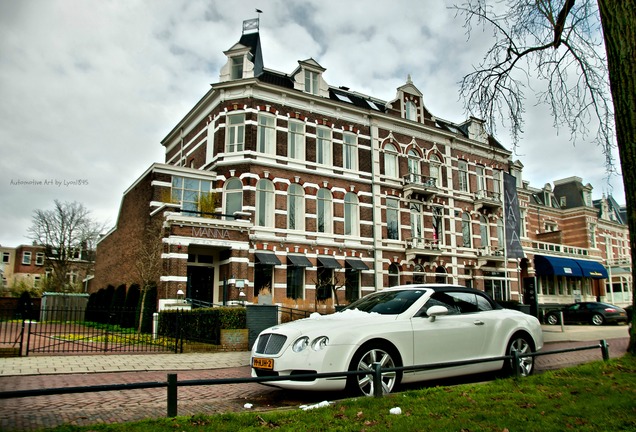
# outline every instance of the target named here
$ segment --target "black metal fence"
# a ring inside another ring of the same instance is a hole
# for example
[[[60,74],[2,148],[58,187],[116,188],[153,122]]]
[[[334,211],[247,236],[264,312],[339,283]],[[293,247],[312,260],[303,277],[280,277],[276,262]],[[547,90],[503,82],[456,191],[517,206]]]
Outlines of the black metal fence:
[[[382,397],[382,373],[398,371],[431,370],[448,368],[480,363],[499,361],[511,361],[515,364],[520,365],[520,354],[516,352],[511,356],[503,356],[484,359],[391,368],[382,369],[380,363],[374,363],[373,371],[352,371],[316,374],[308,374],[288,376],[278,376],[243,378],[233,378],[178,381],[176,373],[167,374],[167,381],[132,383],[92,386],[55,388],[30,390],[19,390],[0,392],[0,399],[18,398],[50,395],[112,391],[154,388],[167,388],[167,417],[177,417],[178,387],[214,385],[250,383],[265,383],[279,381],[305,381],[320,378],[326,378],[343,377],[357,375],[372,375],[374,382],[374,397]],[[527,354],[522,354],[523,358],[528,357],[536,357],[555,354],[596,349],[601,349],[603,361],[610,360],[609,346],[605,340],[600,340],[600,342],[594,345]],[[520,377],[520,367],[515,367],[514,376],[516,380]]]
[[[37,315],[17,313],[13,310],[7,311],[0,310],[0,351],[5,356],[68,353],[80,354],[84,353],[183,352],[185,347],[197,346],[201,350],[208,350],[216,349],[220,343],[219,326],[211,317],[215,314],[197,314],[197,322],[186,312],[164,316],[162,321],[159,315],[132,309],[98,309],[42,308]],[[139,322],[145,322],[140,327]]]

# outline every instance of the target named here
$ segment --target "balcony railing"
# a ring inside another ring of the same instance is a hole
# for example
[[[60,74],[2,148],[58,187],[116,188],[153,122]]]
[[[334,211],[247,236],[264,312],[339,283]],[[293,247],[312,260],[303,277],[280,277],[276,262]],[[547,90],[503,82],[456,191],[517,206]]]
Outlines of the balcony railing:
[[[406,252],[408,260],[412,259],[418,256],[430,257],[434,257],[439,256],[442,252],[440,245],[438,240],[427,239],[423,238],[409,238],[406,242]]]
[[[475,193],[475,206],[476,210],[483,208],[487,208],[492,209],[502,207],[503,203],[501,194],[497,192],[490,191],[484,190],[480,190]]]
[[[433,177],[411,173],[403,176],[404,192],[405,196],[410,196],[413,194],[418,194],[426,198],[427,198],[438,193],[439,191],[437,179]]]

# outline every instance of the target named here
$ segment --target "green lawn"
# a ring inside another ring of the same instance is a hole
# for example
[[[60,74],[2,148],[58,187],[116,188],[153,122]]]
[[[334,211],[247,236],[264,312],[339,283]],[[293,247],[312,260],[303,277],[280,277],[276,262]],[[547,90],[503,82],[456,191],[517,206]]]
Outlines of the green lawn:
[[[156,432],[167,431],[260,431],[264,430],[285,431],[424,431],[542,431],[636,431],[636,357],[628,356],[608,362],[596,362],[572,368],[549,372],[519,380],[509,379],[477,384],[469,384],[451,387],[437,387],[392,394],[379,399],[371,398],[360,398],[337,401],[326,407],[309,410],[291,409],[282,411],[233,413],[221,415],[167,418],[124,424],[79,427],[65,426],[46,430],[55,432],[78,431]],[[402,414],[391,414],[393,408],[400,408]]]

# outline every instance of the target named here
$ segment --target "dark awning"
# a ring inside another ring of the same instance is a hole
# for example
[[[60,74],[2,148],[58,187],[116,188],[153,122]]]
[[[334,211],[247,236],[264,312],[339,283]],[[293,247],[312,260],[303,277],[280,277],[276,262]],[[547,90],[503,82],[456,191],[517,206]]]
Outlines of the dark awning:
[[[268,252],[255,252],[256,259],[258,260],[260,264],[269,265],[281,265],[281,263],[274,253]]]
[[[346,264],[350,267],[355,270],[368,270],[369,268],[363,261],[357,258],[346,258],[345,260]]]
[[[343,267],[334,259],[334,258],[326,256],[318,256],[317,258],[322,267],[332,269],[339,269]]]
[[[288,254],[287,257],[290,262],[291,260],[291,262],[293,266],[302,267],[311,267],[313,266],[311,262],[303,255],[296,255]]]
[[[561,276],[582,277],[583,275],[581,268],[574,259],[562,257],[545,256],[541,255],[535,255],[534,259],[536,275],[552,275]]]
[[[577,264],[580,266],[584,277],[588,277],[596,279],[604,279],[608,278],[608,274],[606,269],[601,263],[594,261],[580,260],[576,260]]]

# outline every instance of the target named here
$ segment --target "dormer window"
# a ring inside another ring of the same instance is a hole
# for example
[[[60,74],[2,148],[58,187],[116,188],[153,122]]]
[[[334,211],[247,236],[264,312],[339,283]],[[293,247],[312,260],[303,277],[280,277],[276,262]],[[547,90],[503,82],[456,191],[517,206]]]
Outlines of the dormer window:
[[[305,92],[312,94],[317,95],[319,90],[319,84],[318,73],[308,70],[304,70],[305,78]]]
[[[407,101],[405,105],[405,117],[409,120],[416,121],[417,119],[417,109],[415,103],[411,101]]]
[[[243,78],[243,68],[244,60],[243,56],[237,56],[231,58],[231,78],[232,80],[239,79]]]

